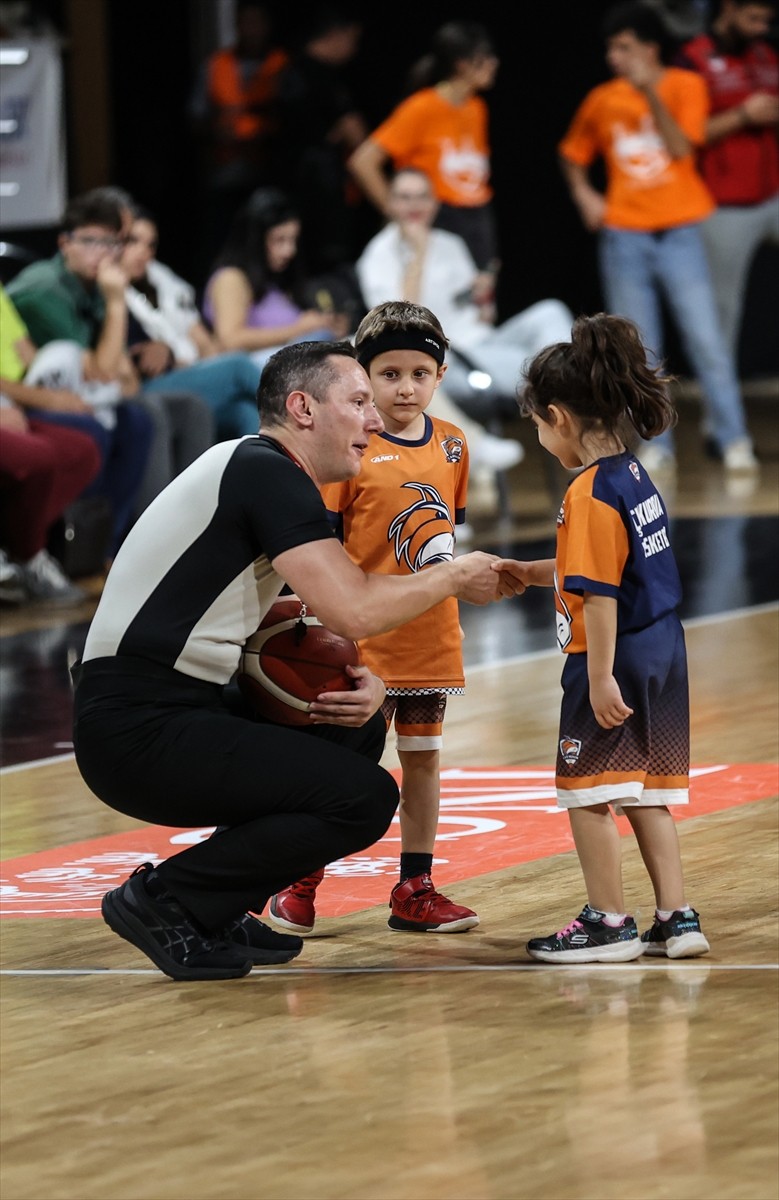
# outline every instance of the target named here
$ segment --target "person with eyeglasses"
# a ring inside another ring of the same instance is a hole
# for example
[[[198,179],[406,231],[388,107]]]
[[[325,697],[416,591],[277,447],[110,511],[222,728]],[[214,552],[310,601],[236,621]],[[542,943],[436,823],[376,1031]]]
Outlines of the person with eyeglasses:
[[[110,557],[114,554],[134,520],[174,476],[215,441],[214,420],[207,402],[180,380],[149,396],[143,387],[143,378],[128,349],[127,273],[119,259],[128,239],[125,193],[119,188],[97,188],[71,200],[64,215],[56,256],[27,266],[9,285],[8,293],[25,327],[35,357],[25,354],[26,382],[52,389],[61,397],[63,388],[80,399],[78,406],[63,399],[37,416],[87,430],[99,444],[105,467],[92,489],[109,497],[115,514]]]

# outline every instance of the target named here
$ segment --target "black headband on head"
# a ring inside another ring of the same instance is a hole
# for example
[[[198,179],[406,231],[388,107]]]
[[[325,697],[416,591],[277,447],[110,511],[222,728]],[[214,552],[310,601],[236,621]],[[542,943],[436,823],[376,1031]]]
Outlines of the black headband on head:
[[[366,368],[377,355],[387,352],[406,350],[418,351],[433,357],[439,366],[443,364],[445,356],[445,346],[441,338],[420,330],[386,330],[376,336],[369,336],[355,345],[358,361]]]

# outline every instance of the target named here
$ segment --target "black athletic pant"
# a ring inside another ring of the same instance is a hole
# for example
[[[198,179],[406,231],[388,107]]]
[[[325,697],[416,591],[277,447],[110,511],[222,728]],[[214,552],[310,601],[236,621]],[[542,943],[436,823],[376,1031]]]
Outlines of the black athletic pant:
[[[78,768],[90,789],[109,806],[136,819],[171,827],[216,826],[228,828],[166,859],[157,870],[165,886],[207,930],[216,930],[247,911],[261,912],[271,895],[314,870],[373,844],[387,831],[400,799],[393,776],[377,764],[383,751],[386,727],[380,710],[361,729],[313,725],[311,729],[289,728],[235,714],[224,688],[135,657],[99,658],[74,668],[75,692],[74,744]]]

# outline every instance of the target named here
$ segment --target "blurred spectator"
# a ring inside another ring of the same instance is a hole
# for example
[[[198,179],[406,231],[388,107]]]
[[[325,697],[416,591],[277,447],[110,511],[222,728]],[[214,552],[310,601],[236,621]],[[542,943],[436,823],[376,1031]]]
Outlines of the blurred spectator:
[[[105,466],[93,490],[110,498],[115,514],[113,554],[137,515],[193,457],[186,457],[199,430],[198,455],[213,442],[213,422],[206,402],[180,382],[171,381],[153,395],[141,393],[141,372],[150,368],[139,353],[138,369],[127,353],[126,275],[119,260],[128,229],[127,194],[116,188],[99,188],[69,201],[58,240],[59,251],[53,258],[29,265],[10,283],[8,292],[29,334],[36,361],[25,360],[26,380],[77,393],[95,407],[95,421],[72,410],[68,416],[42,412],[35,415],[85,429],[100,439]]]
[[[55,558],[48,552],[47,545],[51,528],[70,503],[82,494],[100,470],[100,453],[94,440],[83,432],[28,418],[21,406],[11,399],[13,393],[24,395],[33,404],[39,389],[0,378],[0,602],[14,604],[35,600],[61,604],[78,603],[87,598],[85,592],[70,581]],[[7,369],[2,362],[0,376]]]
[[[498,325],[486,320],[473,298],[479,272],[461,236],[433,227],[438,205],[429,178],[420,169],[399,169],[390,185],[387,208],[391,221],[370,241],[357,262],[357,275],[366,304],[371,307],[388,299],[404,299],[432,308],[446,330],[453,351],[464,351],[472,364],[492,378],[495,389],[504,396],[515,397],[524,362],[550,343],[570,340],[573,314],[560,300],[544,299]],[[473,398],[473,387],[468,381],[469,369],[451,355],[443,388],[457,404]]]
[[[709,30],[685,43],[678,65],[698,71],[706,82],[711,103],[704,144],[699,153],[699,167],[718,207],[702,228],[709,259],[722,329],[731,352],[736,358],[750,267],[759,245],[768,240],[779,243],[779,56],[766,39],[776,5],[757,0],[723,0]]]
[[[304,340],[340,339],[350,331],[351,319],[347,314],[311,306],[304,308],[307,277],[298,247],[301,230],[301,221],[296,207],[288,196],[278,188],[263,188],[257,190],[236,217],[205,290],[203,312],[222,349],[248,351],[259,368],[274,350],[287,343]]]
[[[205,195],[204,234],[208,258],[212,257],[221,242],[223,232],[238,209],[259,185],[271,181],[274,140],[276,131],[274,110],[279,74],[288,62],[288,53],[275,43],[270,6],[258,0],[238,0],[235,11],[235,43],[212,53],[202,67],[190,101],[190,110],[196,137],[202,147]]]
[[[172,390],[197,397],[199,410],[195,417],[182,412],[177,427],[177,451],[181,460],[175,474],[211,445],[214,440],[256,433],[260,423],[255,396],[259,377],[257,368],[246,353],[221,354],[211,331],[205,326],[196,305],[194,287],[156,259],[159,231],[153,216],[134,202],[128,217],[128,231],[121,262],[129,283],[125,294],[129,312],[128,340],[142,383],[142,397],[154,397]]]
[[[355,259],[361,241],[356,227],[358,210],[364,202],[346,167],[346,158],[366,139],[369,130],[354,98],[345,68],[356,56],[363,27],[358,19],[332,6],[311,6],[301,12],[302,28],[299,47],[278,78],[276,110],[278,128],[276,168],[276,180],[289,191],[298,208],[302,222],[301,248],[308,268],[316,275]]]
[[[715,207],[695,164],[695,149],[704,141],[708,104],[704,82],[691,72],[665,66],[671,47],[669,35],[655,8],[632,0],[609,10],[604,21],[607,61],[616,78],[593,89],[582,102],[559,147],[563,172],[574,202],[587,229],[598,231],[601,277],[607,311],[635,320],[651,357],[663,356],[662,294],[679,330],[687,357],[702,386],[705,409],[705,431],[729,471],[752,471],[757,465],[747,428],[734,362],[722,336],[700,225]],[[639,451],[649,470],[676,465],[670,430]],[[590,183],[589,168],[598,156],[605,161],[607,183],[605,196]]]
[[[436,225],[463,238],[480,272],[473,291],[474,302],[485,307],[487,317],[494,318],[495,282],[500,263],[490,181],[490,146],[487,105],[480,93],[492,88],[499,63],[490,36],[482,25],[471,22],[450,22],[441,27],[434,36],[431,53],[420,60],[412,70],[411,85],[414,89],[351,155],[347,165],[367,196],[381,213],[390,219],[388,166],[420,168],[431,180],[439,202]]]

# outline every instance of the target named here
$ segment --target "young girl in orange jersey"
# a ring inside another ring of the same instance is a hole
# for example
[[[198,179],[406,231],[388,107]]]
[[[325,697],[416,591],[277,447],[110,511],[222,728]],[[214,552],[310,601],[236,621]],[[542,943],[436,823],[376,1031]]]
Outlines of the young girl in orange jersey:
[[[372,437],[359,475],[350,482],[323,487],[324,504],[339,523],[346,551],[363,569],[388,574],[408,574],[453,557],[456,524],[464,522],[469,455],[461,429],[426,412],[446,371],[444,357],[448,342],[437,319],[428,308],[400,300],[378,304],[362,319],[354,339],[359,361],[368,370],[385,431]],[[464,682],[458,602],[450,599],[391,633],[369,638],[359,644],[363,660],[385,682],[388,691],[383,711],[389,727],[394,716],[402,774],[400,879],[390,895],[390,929],[412,932],[461,932],[478,924],[478,915],[437,892],[431,877],[440,799],[439,760],[447,695],[463,693]],[[270,915],[280,925],[303,934],[312,932],[315,918],[315,892],[324,875],[323,869],[271,898]]]
[[[578,917],[552,936],[532,938],[526,947],[533,958],[560,963],[626,961],[646,953],[674,958],[696,956],[709,951],[697,914],[687,903],[677,832],[668,805],[688,803],[689,749],[689,698],[684,633],[676,611],[682,588],[669,540],[666,508],[645,468],[624,444],[627,431],[650,439],[671,426],[675,416],[660,370],[649,366],[636,326],[626,319],[600,314],[575,321],[571,341],[546,347],[528,365],[520,409],[533,420],[541,445],[569,469],[582,468],[567,489],[558,517],[556,559],[500,563],[521,584],[555,588],[558,642],[566,656],[556,770],[558,804],[567,809],[587,891],[587,903]],[[653,886],[657,906],[654,924],[639,937],[634,919],[624,911],[620,835],[609,806],[628,817]]]

